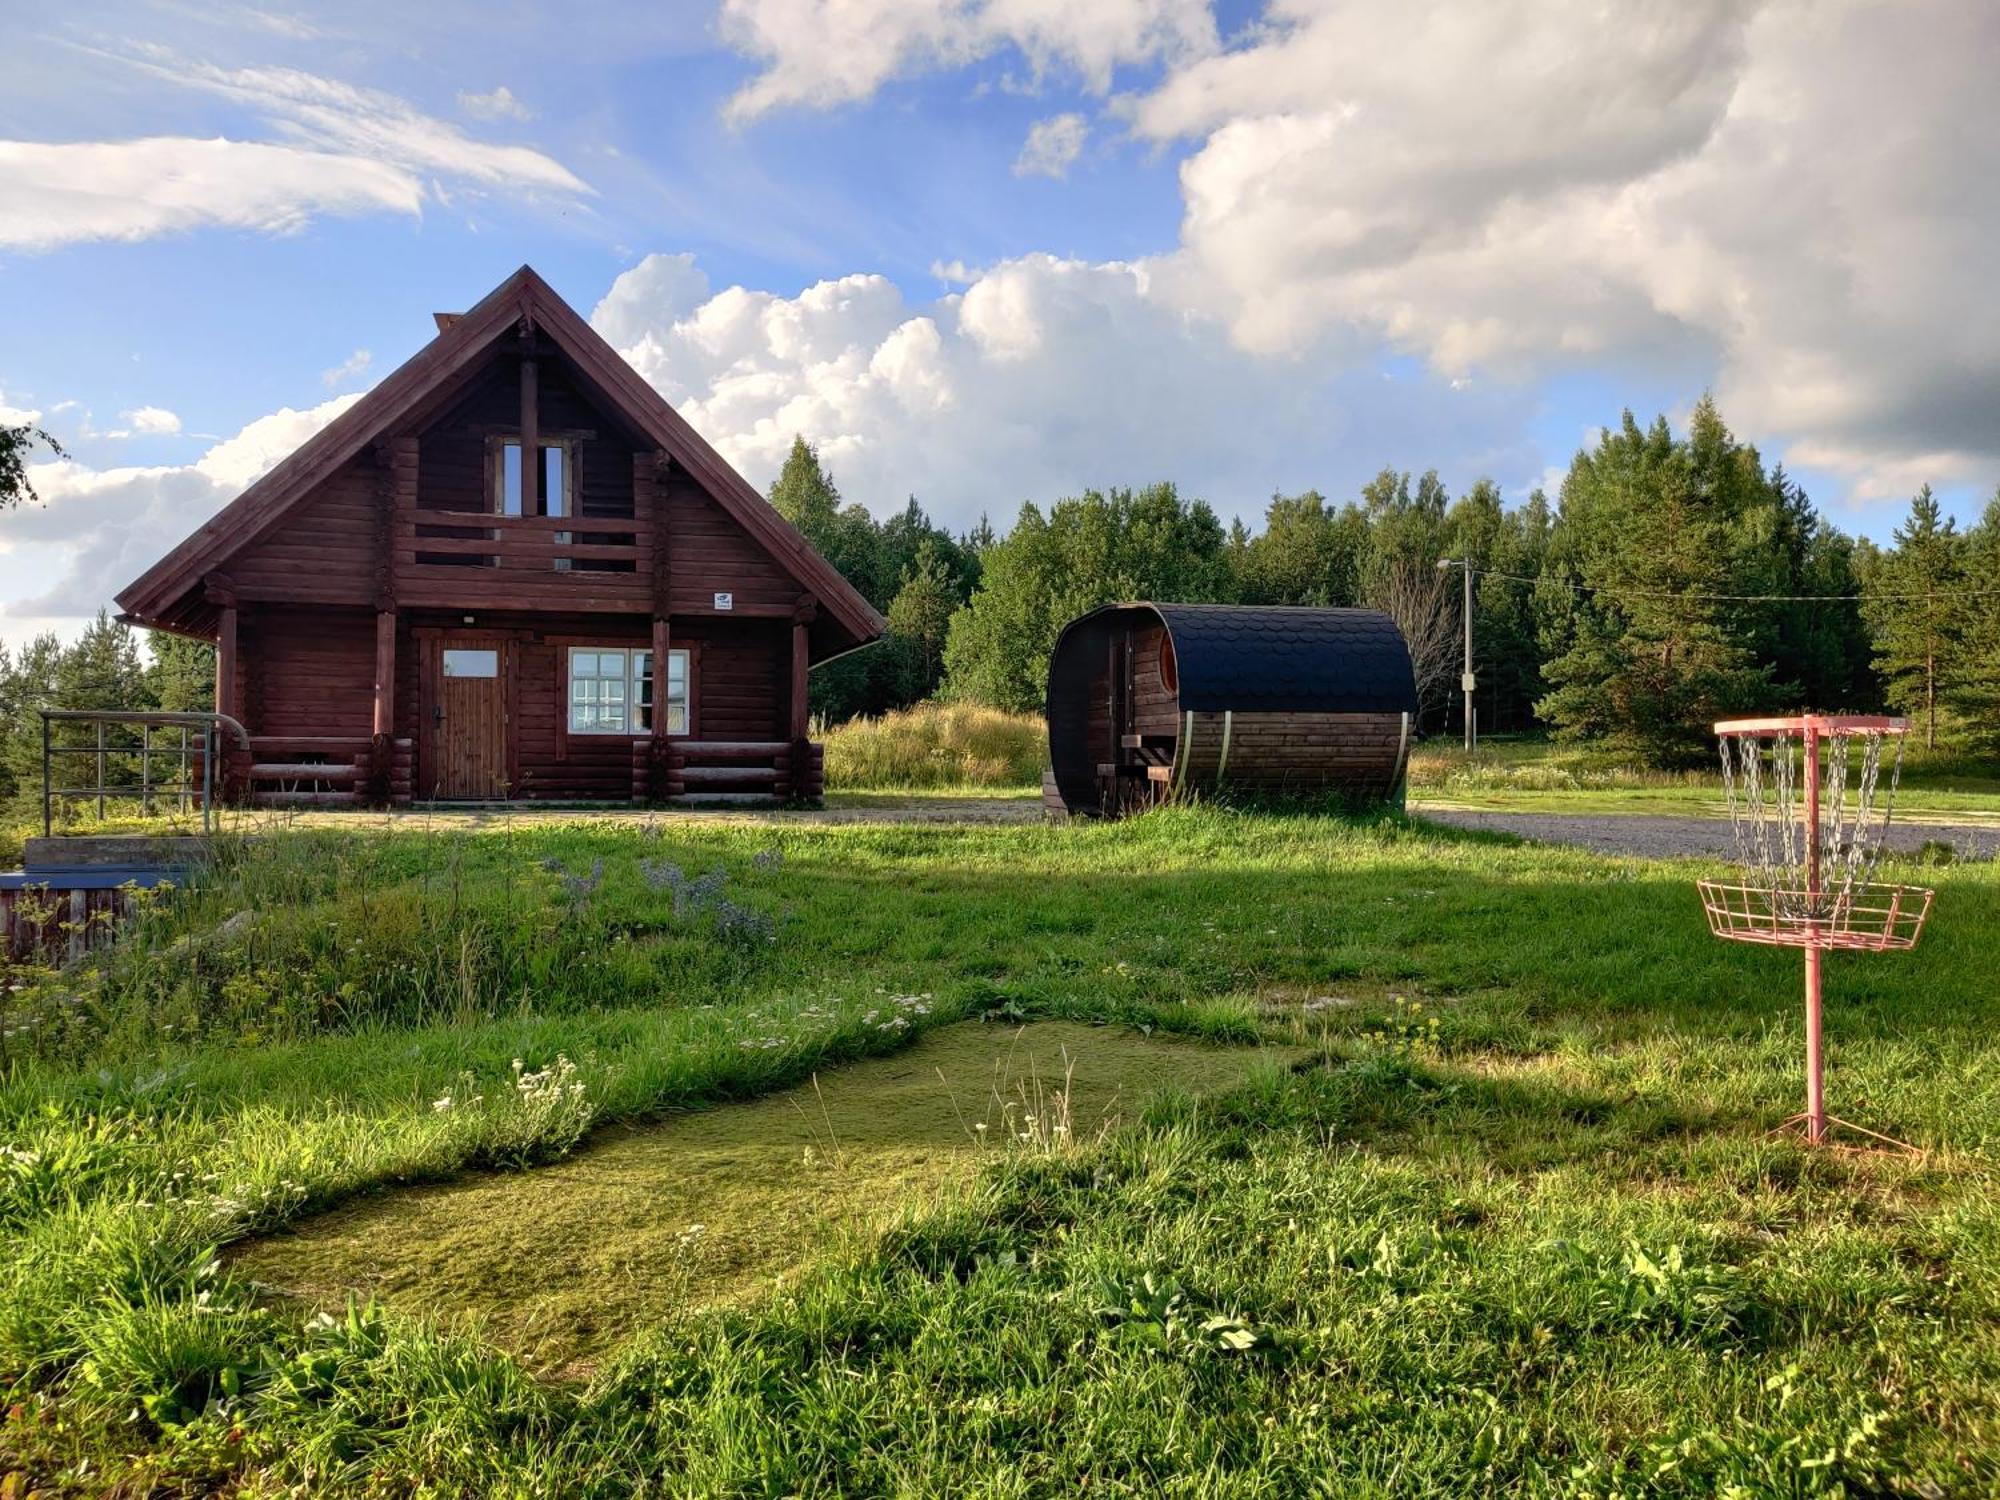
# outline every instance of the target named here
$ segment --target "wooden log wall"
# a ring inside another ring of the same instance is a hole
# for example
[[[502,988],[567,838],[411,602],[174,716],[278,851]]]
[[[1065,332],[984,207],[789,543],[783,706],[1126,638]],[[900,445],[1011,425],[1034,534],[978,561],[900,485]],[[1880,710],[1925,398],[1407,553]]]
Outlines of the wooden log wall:
[[[1227,764],[1223,764],[1224,714],[1195,713],[1191,740],[1184,750],[1183,786],[1192,791],[1235,789],[1262,795],[1290,795],[1349,790],[1358,795],[1385,796],[1393,790],[1401,765],[1403,722],[1400,714],[1275,713],[1234,713],[1228,726]]]

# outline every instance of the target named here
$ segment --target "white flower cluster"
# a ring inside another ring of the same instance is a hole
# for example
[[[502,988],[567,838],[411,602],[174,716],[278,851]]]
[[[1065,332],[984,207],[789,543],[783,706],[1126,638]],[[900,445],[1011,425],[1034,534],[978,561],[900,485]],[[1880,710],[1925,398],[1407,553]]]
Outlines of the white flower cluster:
[[[862,1017],[862,1024],[880,1031],[892,1033],[903,1031],[910,1025],[912,1018],[930,1015],[932,995],[927,992],[919,994],[898,994],[888,996],[886,1013],[881,1007],[869,1009]],[[878,989],[877,994],[887,993]]]
[[[542,1106],[553,1105],[567,1099],[581,1099],[585,1092],[585,1084],[576,1077],[577,1067],[563,1054],[559,1053],[554,1063],[542,1070],[524,1071],[524,1061],[517,1057],[512,1062],[515,1089],[522,1102]]]

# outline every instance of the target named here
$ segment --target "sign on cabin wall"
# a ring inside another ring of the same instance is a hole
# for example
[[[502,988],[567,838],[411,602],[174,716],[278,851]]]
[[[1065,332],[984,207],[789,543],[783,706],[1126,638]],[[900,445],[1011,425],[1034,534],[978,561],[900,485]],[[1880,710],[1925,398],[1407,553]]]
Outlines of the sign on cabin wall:
[[[713,597],[713,607],[718,611],[733,611],[733,592],[714,592]]]

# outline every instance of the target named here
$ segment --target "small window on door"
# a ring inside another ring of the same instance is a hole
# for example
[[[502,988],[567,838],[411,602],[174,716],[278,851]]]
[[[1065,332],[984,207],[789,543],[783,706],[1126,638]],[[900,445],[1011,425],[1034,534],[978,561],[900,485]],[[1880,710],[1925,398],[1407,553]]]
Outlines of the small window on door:
[[[576,647],[569,651],[569,732],[573,734],[627,734],[652,732],[655,704],[650,649]],[[688,733],[688,701],[689,651],[670,650],[667,661],[667,734]]]
[[[493,442],[491,468],[492,510],[502,516],[544,515],[560,517],[572,514],[571,493],[574,477],[573,450],[569,439],[539,444],[540,469],[538,489],[531,493],[525,491],[521,444],[518,439],[502,438]]]
[[[446,678],[493,678],[498,676],[498,649],[447,648],[442,653],[442,672]]]

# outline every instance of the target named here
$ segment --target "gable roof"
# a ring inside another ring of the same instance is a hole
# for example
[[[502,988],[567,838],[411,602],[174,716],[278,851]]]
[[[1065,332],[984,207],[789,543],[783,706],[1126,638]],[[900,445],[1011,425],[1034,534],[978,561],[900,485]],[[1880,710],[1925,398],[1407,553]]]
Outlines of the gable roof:
[[[866,599],[529,266],[524,265],[467,312],[445,322],[432,340],[341,415],[252,485],[116,596],[121,610],[143,623],[159,620],[229,557],[262,536],[322,482],[451,387],[525,318],[557,347],[629,422],[689,473],[712,499],[776,559],[859,644],[881,636],[886,624]]]

